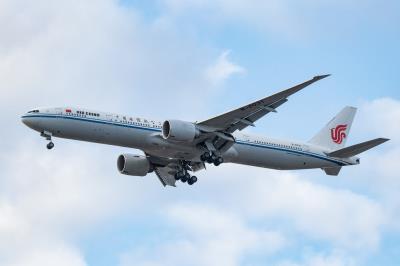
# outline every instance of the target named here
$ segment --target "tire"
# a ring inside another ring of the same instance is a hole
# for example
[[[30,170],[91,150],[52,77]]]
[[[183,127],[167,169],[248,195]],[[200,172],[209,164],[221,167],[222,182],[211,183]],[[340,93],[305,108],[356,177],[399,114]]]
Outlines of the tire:
[[[180,174],[178,172],[174,175],[175,179],[176,180],[180,180],[181,178]]]
[[[54,143],[53,142],[49,142],[46,147],[48,148],[46,149],[50,149],[49,150],[53,148],[54,147]]]
[[[208,152],[206,152],[202,154],[202,156],[204,159],[204,161],[206,161],[211,158],[211,154]]]
[[[191,185],[192,184],[196,183],[198,179],[197,178],[196,176],[192,176],[190,180],[191,181]]]
[[[185,173],[181,178],[181,181],[184,183],[189,180],[190,180],[191,177],[189,173]]]

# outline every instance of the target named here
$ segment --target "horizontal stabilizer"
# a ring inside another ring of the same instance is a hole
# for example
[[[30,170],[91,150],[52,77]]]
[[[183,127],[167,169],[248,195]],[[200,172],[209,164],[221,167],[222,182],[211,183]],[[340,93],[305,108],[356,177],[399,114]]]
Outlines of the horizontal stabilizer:
[[[373,140],[372,140],[361,143],[354,145],[341,149],[335,151],[327,154],[327,155],[331,157],[344,158],[348,158],[356,155],[368,150],[385,142],[389,140],[390,139],[382,138],[378,138]]]
[[[327,175],[333,176],[337,176],[339,173],[341,169],[341,167],[331,167],[327,168],[322,168],[322,170],[324,170]]]

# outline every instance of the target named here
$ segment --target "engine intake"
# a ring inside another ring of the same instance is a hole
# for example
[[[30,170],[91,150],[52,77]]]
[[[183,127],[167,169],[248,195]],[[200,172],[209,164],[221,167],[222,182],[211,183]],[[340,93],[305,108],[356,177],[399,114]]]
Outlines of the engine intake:
[[[193,123],[177,120],[167,120],[163,123],[162,132],[163,138],[165,139],[184,142],[188,142],[193,141],[198,135],[199,137],[200,132]]]
[[[123,154],[118,157],[117,162],[117,167],[120,173],[127,175],[136,176],[143,176],[147,175],[147,173],[151,172],[151,165],[149,161],[145,156],[140,155],[124,154]]]

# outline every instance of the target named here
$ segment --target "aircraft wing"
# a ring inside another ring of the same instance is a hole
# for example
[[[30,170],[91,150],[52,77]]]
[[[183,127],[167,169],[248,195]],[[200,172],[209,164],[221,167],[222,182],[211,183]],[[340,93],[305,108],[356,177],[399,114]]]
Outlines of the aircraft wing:
[[[286,102],[288,97],[313,83],[329,76],[330,75],[320,75],[293,87],[251,103],[236,109],[215,117],[198,123],[201,128],[210,132],[220,131],[228,133],[232,133],[237,130],[241,130],[249,126],[254,126],[254,122],[270,112],[276,112],[276,108]]]

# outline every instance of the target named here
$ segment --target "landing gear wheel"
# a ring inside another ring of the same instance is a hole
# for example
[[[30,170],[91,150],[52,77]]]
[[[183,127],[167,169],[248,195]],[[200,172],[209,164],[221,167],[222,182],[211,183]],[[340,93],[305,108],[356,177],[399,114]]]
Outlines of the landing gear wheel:
[[[219,157],[217,158],[216,159],[214,162],[214,165],[217,166],[218,166],[224,162],[223,158],[221,157]]]
[[[174,178],[175,176],[175,180],[177,180],[177,181],[181,179],[181,177],[178,171],[176,174],[175,172]]]
[[[49,150],[53,148],[54,147],[54,143],[53,142],[49,142],[46,147],[48,148],[46,149],[50,149]]]
[[[208,152],[206,152],[200,156],[200,159],[203,161],[209,161],[211,157],[211,154]]]
[[[188,180],[188,184],[191,185],[192,185],[197,182],[197,177],[195,176],[193,176]]]
[[[181,171],[178,171],[175,175],[175,179],[178,180],[182,179],[185,175],[185,172]]]
[[[190,180],[191,177],[189,173],[186,173],[185,175],[185,179],[188,180]]]
[[[191,178],[189,173],[184,174],[181,178],[181,181],[184,183],[189,180],[191,179],[189,178]]]

